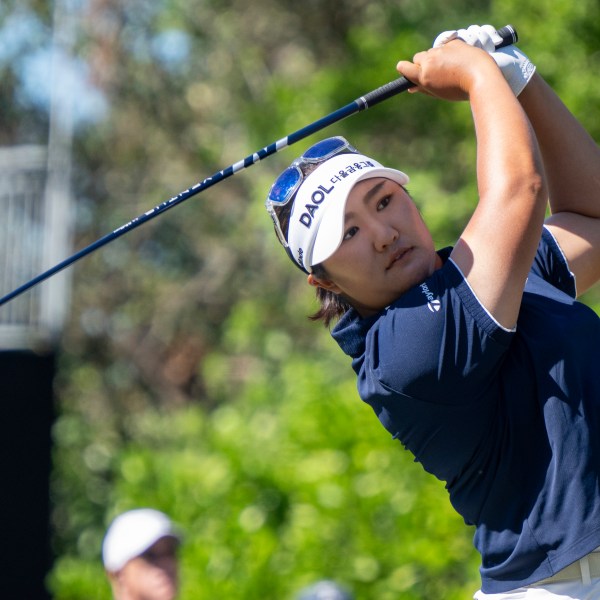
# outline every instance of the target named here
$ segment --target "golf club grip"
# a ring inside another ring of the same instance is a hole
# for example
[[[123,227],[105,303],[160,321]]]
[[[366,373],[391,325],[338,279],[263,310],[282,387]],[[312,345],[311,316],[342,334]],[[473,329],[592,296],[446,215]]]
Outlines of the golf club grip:
[[[385,100],[414,86],[414,84],[404,77],[399,78],[380,87],[370,92],[355,101],[361,106],[361,110],[371,107]],[[497,30],[498,35],[502,38],[501,42],[496,44],[496,48],[500,48],[517,43],[518,39],[518,35],[515,29],[512,25],[507,25]]]

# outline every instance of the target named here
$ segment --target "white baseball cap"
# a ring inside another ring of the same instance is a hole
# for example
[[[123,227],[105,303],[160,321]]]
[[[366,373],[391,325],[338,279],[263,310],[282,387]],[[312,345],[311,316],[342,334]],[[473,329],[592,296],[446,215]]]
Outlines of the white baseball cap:
[[[312,267],[328,259],[339,247],[343,238],[346,201],[354,185],[363,180],[378,177],[387,178],[403,186],[409,182],[409,177],[401,171],[385,167],[373,159],[359,153],[346,153],[336,155],[319,165],[302,183],[296,195],[290,217],[287,240],[292,257],[306,272],[312,272]]]
[[[180,536],[176,531],[170,519],[162,512],[148,508],[142,508],[129,511],[122,514],[115,518],[108,529],[103,542],[102,549],[103,562],[106,570],[112,572],[116,572],[123,568],[127,562],[141,555],[160,539],[164,537],[172,537],[180,542]]]

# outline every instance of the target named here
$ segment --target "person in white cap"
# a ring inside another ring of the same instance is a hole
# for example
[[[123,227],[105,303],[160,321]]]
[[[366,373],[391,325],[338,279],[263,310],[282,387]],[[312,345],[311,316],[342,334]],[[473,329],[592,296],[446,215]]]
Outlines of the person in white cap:
[[[479,600],[551,598],[600,599],[600,317],[576,298],[600,280],[600,148],[538,73],[529,59],[513,45],[496,51],[494,28],[474,26],[441,34],[432,48],[396,65],[399,72],[416,85],[412,91],[450,101],[469,100],[476,141],[477,206],[454,247],[438,250],[408,190],[409,176],[356,151],[344,138],[333,137],[313,145],[274,181],[266,202],[278,237],[295,265],[304,271],[322,306],[312,318],[336,324],[331,334],[352,362],[362,400],[370,405],[387,431],[407,448],[424,469],[445,482],[452,505],[475,530],[474,543],[481,556]],[[398,135],[402,136],[402,117],[398,117]]]
[[[102,546],[103,563],[110,582],[115,600],[172,600],[178,596],[178,561],[177,552],[181,539],[168,516],[161,512],[150,508],[140,508],[123,513],[114,519],[107,531]]]

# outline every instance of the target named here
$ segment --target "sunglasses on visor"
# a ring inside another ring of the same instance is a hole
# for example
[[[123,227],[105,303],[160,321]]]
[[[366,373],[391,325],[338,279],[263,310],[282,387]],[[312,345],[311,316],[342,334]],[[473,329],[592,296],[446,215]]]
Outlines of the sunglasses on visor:
[[[265,205],[273,221],[278,238],[282,245],[287,248],[288,244],[274,208],[285,206],[292,199],[302,183],[305,176],[301,166],[310,164],[314,165],[325,161],[339,154],[346,153],[359,153],[344,137],[336,136],[318,142],[306,150],[301,157],[293,161],[291,165],[280,174],[271,187]]]

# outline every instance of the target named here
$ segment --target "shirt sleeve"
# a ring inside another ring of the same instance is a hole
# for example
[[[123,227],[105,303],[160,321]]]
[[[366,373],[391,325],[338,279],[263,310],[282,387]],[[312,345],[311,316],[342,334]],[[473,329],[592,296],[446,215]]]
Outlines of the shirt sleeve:
[[[538,250],[533,263],[531,271],[558,289],[564,292],[573,298],[576,298],[576,283],[574,274],[570,270],[567,260],[557,241],[548,228],[544,227]]]
[[[367,356],[374,376],[391,391],[422,400],[439,404],[463,404],[481,395],[497,373],[503,356],[510,344],[514,331],[504,329],[482,305],[460,270],[451,259],[447,259],[443,267],[421,284],[408,291],[386,310],[385,314],[371,330]],[[531,272],[572,297],[575,297],[575,278],[557,241],[548,229],[544,228],[532,267]]]
[[[461,272],[449,259],[444,266],[423,283],[404,294],[396,303],[389,307],[384,316],[372,330],[367,359],[371,364],[369,369],[378,380],[391,391],[430,403],[459,405],[471,402],[488,386],[494,375],[514,333],[501,327],[479,302]]]

